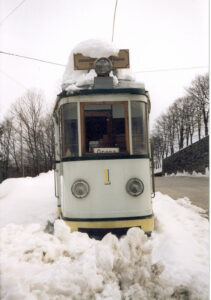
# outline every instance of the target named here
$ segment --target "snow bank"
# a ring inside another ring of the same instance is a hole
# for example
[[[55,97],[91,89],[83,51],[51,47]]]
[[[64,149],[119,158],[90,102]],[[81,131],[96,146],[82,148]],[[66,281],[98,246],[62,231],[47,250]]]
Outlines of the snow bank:
[[[162,168],[156,168],[158,169],[154,169],[154,174],[157,174],[162,172]]]
[[[8,179],[4,181],[0,184],[0,227],[4,226],[10,223],[20,224],[24,224],[38,223],[42,225],[42,228],[44,228],[48,220],[54,220],[57,212],[57,208],[56,199],[54,195],[54,178],[53,171],[49,171],[51,172],[41,174],[37,177],[15,178]]]
[[[177,172],[175,175],[175,173],[171,174],[165,174],[165,176],[186,176],[201,177],[209,177],[209,168],[206,168],[205,170],[205,174],[203,174],[199,172],[193,171],[193,173],[191,174],[183,170],[182,174],[181,172]]]
[[[97,75],[94,70],[86,71],[88,70],[74,70],[74,54],[81,53],[82,55],[94,58],[106,57],[118,55],[119,49],[112,43],[104,40],[90,39],[92,40],[87,40],[80,43],[72,50],[69,56],[68,63],[67,63],[63,77],[62,85],[62,89],[68,92],[74,91],[79,89],[83,86],[87,85],[91,85],[94,83],[94,79]],[[110,76],[113,76],[113,81],[115,86],[119,84],[119,79],[127,81],[135,81],[135,76],[128,70],[122,69],[118,71],[118,78],[111,72]]]
[[[125,237],[119,240],[111,234],[106,235],[102,241],[90,239],[87,234],[76,232],[70,233],[69,228],[60,220],[56,221],[53,235],[43,232],[43,226],[48,218],[56,215],[56,202],[53,196],[53,173],[50,172],[35,178],[11,179],[7,180],[0,185],[1,205],[7,218],[1,221],[3,226],[0,230],[0,273],[1,300],[12,299],[18,300],[27,299],[33,300],[52,299],[116,299],[198,299],[203,300],[208,299],[209,287],[209,246],[208,235],[209,227],[208,220],[203,217],[203,210],[191,204],[188,199],[174,200],[167,196],[157,192],[153,204],[156,226],[152,236],[149,240],[139,228],[131,228]],[[18,208],[17,215],[13,212]],[[44,216],[43,207],[46,207]],[[12,221],[17,224],[8,224]]]
[[[161,277],[166,279],[170,285],[185,285],[192,293],[191,299],[208,299],[209,283],[209,221],[204,217],[206,211],[196,206],[192,205],[188,198],[174,200],[168,196],[158,192],[153,202],[153,208],[156,219],[156,231],[152,234],[153,248],[153,262],[162,261],[165,267]]]

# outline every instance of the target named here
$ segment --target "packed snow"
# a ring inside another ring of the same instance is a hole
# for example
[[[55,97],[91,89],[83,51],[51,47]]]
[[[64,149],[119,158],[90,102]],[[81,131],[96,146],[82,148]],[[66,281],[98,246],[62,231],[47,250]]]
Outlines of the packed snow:
[[[89,238],[87,234],[78,232],[70,233],[70,230],[61,219],[54,222],[54,233],[50,234],[44,231],[47,221],[55,219],[57,209],[53,186],[54,180],[52,171],[34,178],[7,179],[0,186],[0,209],[1,213],[0,246],[0,275],[1,299],[6,300],[33,300],[94,299],[98,300],[103,299],[111,300],[126,299],[138,300],[143,299],[209,299],[209,241],[208,237],[209,225],[202,209],[192,205],[187,198],[175,200],[158,192],[153,200],[153,207],[155,218],[155,229],[151,238],[147,238],[143,231],[137,228],[130,229],[126,235],[120,239],[111,234],[106,235],[101,241]]]
[[[57,205],[56,199],[54,195],[54,184],[53,173],[49,172],[48,174],[41,173],[38,177],[32,178],[33,177],[20,178],[13,178],[5,180],[0,186],[0,227],[11,223],[23,225],[27,225],[33,223],[38,223],[44,228],[46,224],[46,219],[52,221],[57,217],[55,209]]]
[[[192,173],[186,172],[184,169],[183,172],[178,172],[175,174],[176,173],[168,174],[166,172],[165,176],[185,176],[200,177],[209,177],[209,168],[206,168],[205,171],[205,173],[203,174],[199,172],[193,171]]]
[[[119,49],[114,43],[109,42],[105,40],[94,39],[90,39],[82,42],[75,46],[75,47],[71,52],[69,56],[67,64],[63,75],[62,86],[62,90],[69,92],[81,89],[82,87],[87,85],[89,86],[94,83],[94,79],[97,75],[94,69],[89,71],[85,70],[74,70],[74,55],[79,53],[85,56],[96,58],[113,56],[118,55]],[[118,86],[119,80],[131,81],[133,85],[136,80],[134,74],[132,74],[130,70],[126,69],[118,69],[118,76],[114,75],[112,71],[110,75],[113,79],[114,86]]]

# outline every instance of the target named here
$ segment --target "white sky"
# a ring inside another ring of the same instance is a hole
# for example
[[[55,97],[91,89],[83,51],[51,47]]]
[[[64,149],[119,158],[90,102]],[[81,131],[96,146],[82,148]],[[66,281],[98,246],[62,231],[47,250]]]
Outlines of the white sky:
[[[200,66],[208,66],[209,54],[209,11],[208,0],[119,0],[117,9],[114,41],[118,48],[130,48],[130,56],[131,68],[133,72]],[[94,38],[102,38],[111,41],[115,0],[27,0],[6,19],[5,18],[15,7],[23,2],[20,0],[0,0],[0,51],[9,52],[64,64],[66,64],[72,48],[81,41]],[[64,70],[63,67],[42,63],[11,56],[0,54],[0,120],[5,115],[11,104],[29,88],[37,88],[43,90],[49,105],[54,102]],[[188,86],[197,74],[203,74],[209,69],[201,68],[197,69],[163,72],[150,72],[136,73],[137,78],[144,83],[151,96],[152,106],[151,120],[153,121],[176,99],[186,94],[184,88]]]

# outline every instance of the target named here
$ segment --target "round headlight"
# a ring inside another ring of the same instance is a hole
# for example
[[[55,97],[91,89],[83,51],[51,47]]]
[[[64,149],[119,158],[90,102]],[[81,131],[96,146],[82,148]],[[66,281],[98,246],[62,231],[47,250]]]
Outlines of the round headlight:
[[[104,57],[97,59],[95,63],[95,69],[96,73],[100,76],[107,76],[110,72],[112,68],[112,64],[110,60],[107,58]]]
[[[136,178],[133,178],[131,179],[127,182],[126,189],[128,193],[132,196],[138,196],[143,193],[144,189],[144,187],[143,183],[140,179]]]
[[[78,180],[74,182],[71,189],[73,195],[77,198],[83,198],[87,196],[89,192],[89,186],[87,182],[83,180]]]

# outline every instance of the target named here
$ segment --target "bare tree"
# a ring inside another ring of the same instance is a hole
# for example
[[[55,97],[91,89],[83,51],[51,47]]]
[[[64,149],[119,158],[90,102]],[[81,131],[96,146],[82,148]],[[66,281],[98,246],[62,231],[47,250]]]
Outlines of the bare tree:
[[[3,175],[3,180],[9,176],[36,176],[41,172],[45,172],[53,168],[55,159],[54,152],[54,131],[52,114],[48,108],[48,110],[44,109],[44,96],[40,91],[34,90],[28,90],[22,97],[18,99],[11,109],[5,121],[0,124],[0,167],[1,175]]]
[[[168,142],[170,150],[171,155],[174,154],[175,150],[175,145],[176,127],[176,117],[175,112],[172,106],[171,106],[168,111],[166,115],[167,130],[168,136]]]
[[[10,160],[11,148],[11,144],[12,126],[12,121],[8,119],[6,119],[1,125],[0,145],[0,149],[2,164],[2,178],[3,180],[7,178],[8,174],[9,164]]]
[[[30,90],[25,93],[14,105],[12,109],[12,112],[16,119],[17,124],[20,124],[19,134],[22,140],[21,144],[22,150],[22,156],[23,154],[23,148],[24,146],[27,152],[26,157],[28,166],[31,170],[32,175],[36,175],[40,173],[41,169],[41,159],[40,161],[41,155],[40,143],[41,127],[41,120],[43,112],[43,104],[44,98],[41,92],[38,92],[34,90]]]
[[[209,112],[209,76],[210,75],[206,74],[205,75],[201,75],[197,76],[195,80],[192,81],[191,86],[187,89],[188,95],[192,97],[192,98],[195,102],[198,112],[201,112],[201,114],[203,118],[204,127],[205,131],[205,136],[209,135],[208,134],[208,130]],[[199,127],[199,136],[201,136],[201,127]],[[198,114],[198,118],[201,115],[199,114]],[[198,120],[198,126],[199,124],[199,119]]]
[[[53,168],[55,157],[55,149],[54,142],[55,144],[54,137],[54,131],[53,118],[51,113],[47,113],[43,119],[41,121],[40,143],[40,147],[42,150],[42,154],[43,164],[45,168],[45,171],[49,171],[48,170]]]
[[[164,113],[156,122],[152,136],[152,139],[151,137],[154,147],[154,158],[155,168],[158,168],[162,166],[162,161],[164,158],[164,157],[168,156],[169,148],[169,137],[167,128],[167,124],[166,119],[167,121],[167,117]]]
[[[187,89],[187,95],[175,100],[173,104],[169,108],[166,114],[162,114],[156,121],[152,135],[152,137],[154,144],[154,148],[155,166],[160,165],[162,160],[170,153],[171,155],[178,149],[182,149],[183,147],[193,143],[194,134],[197,130],[198,134],[198,139],[201,139],[201,135],[202,122],[204,125],[205,135],[208,135],[209,107],[209,89],[208,74],[204,75],[205,76],[200,75],[192,82],[190,87]]]
[[[157,133],[153,133],[151,139],[153,144],[154,154],[154,165],[156,169],[161,168],[162,166],[162,161],[164,157],[163,144],[164,146],[163,141],[161,135],[160,137]]]
[[[184,122],[185,132],[186,146],[193,143],[193,136],[198,124],[198,120],[197,107],[194,100],[191,96],[187,96],[183,98],[183,108]],[[201,116],[199,119],[199,123],[201,123]],[[200,124],[199,127],[200,129]]]
[[[184,121],[183,104],[183,98],[178,98],[174,103],[171,108],[171,111],[174,115],[175,129],[176,133],[175,134],[177,138],[177,141],[179,149],[182,149],[184,146]]]

